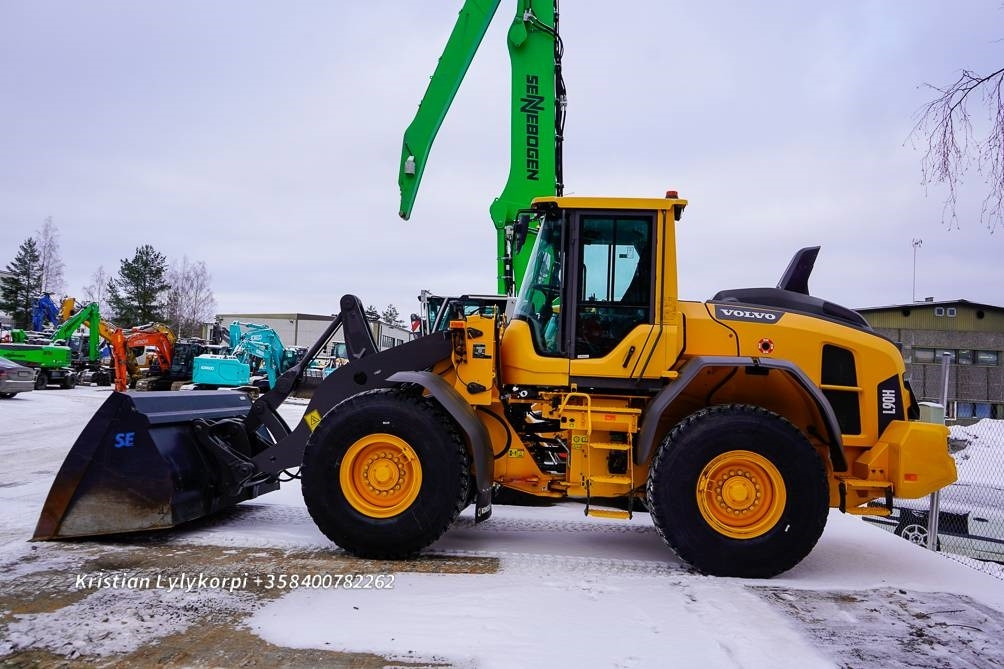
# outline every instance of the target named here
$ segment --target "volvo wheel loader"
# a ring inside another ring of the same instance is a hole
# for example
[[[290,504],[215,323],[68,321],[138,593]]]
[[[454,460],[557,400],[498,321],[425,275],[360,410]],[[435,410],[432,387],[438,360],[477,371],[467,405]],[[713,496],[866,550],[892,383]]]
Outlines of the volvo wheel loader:
[[[800,563],[821,536],[831,506],[852,514],[887,513],[893,497],[923,497],[956,479],[945,426],[917,422],[918,406],[904,377],[904,360],[894,344],[872,330],[860,314],[808,294],[808,279],[818,248],[797,253],[776,288],[723,290],[707,302],[682,301],[678,296],[675,230],[686,203],[672,192],[665,198],[544,197],[518,221],[536,234],[520,293],[510,316],[490,307],[450,323],[450,328],[378,353],[358,298],[345,295],[339,316],[299,363],[254,402],[238,391],[113,394],[84,429],[53,484],[36,529],[37,540],[172,527],[277,488],[286,471],[298,467],[305,503],[316,524],[336,544],[359,557],[389,559],[412,557],[446,532],[462,510],[473,502],[477,521],[489,519],[493,489],[509,489],[544,498],[580,500],[587,515],[631,518],[632,501],[643,500],[660,535],[681,558],[705,574],[768,578]],[[351,362],[323,379],[298,423],[288,427],[276,411],[338,326],[343,328]]]

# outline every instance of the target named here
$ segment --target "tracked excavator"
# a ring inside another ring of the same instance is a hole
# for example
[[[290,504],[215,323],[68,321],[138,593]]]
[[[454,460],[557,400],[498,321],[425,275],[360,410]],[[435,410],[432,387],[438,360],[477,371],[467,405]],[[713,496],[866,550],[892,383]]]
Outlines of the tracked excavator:
[[[159,390],[177,390],[188,384],[192,383],[194,370],[197,358],[211,351],[210,344],[201,338],[188,337],[176,339],[171,347],[170,364],[162,367],[158,358],[159,372],[149,368],[143,376],[136,381],[135,389],[140,391]]]
[[[192,383],[201,388],[239,387],[252,385],[252,375],[264,375],[264,379],[257,381],[255,386],[266,390],[275,386],[279,375],[291,367],[299,356],[295,348],[285,346],[277,332],[270,326],[263,324],[233,321],[228,328],[229,334],[228,341],[231,349],[228,354],[220,355],[204,353],[194,359]]]
[[[142,380],[142,372],[135,351],[144,351],[149,348],[153,349],[153,356],[148,367],[153,366],[161,370],[170,370],[177,335],[164,323],[149,323],[122,330],[112,344],[112,354],[116,369],[115,389],[120,392],[124,390],[126,385],[133,388]]]
[[[824,529],[830,507],[857,515],[890,513],[892,497],[923,497],[956,479],[945,426],[921,422],[901,353],[855,312],[809,294],[808,282],[819,248],[798,251],[775,287],[724,290],[705,301],[685,301],[678,295],[676,231],[688,202],[671,191],[665,197],[636,198],[539,195],[525,202],[500,231],[502,283],[520,287],[510,317],[494,304],[459,312],[448,328],[378,352],[358,297],[343,296],[339,314],[304,357],[256,400],[235,392],[112,394],[84,429],[57,475],[36,527],[34,539],[59,539],[173,527],[276,489],[297,467],[309,515],[333,542],[359,557],[393,559],[414,556],[441,536],[469,504],[478,523],[490,519],[494,490],[512,490],[550,500],[579,500],[586,515],[631,520],[635,500],[643,500],[660,535],[677,555],[705,574],[759,578],[785,572],[809,554]],[[323,378],[298,422],[289,426],[278,414],[278,406],[299,386],[306,368],[340,326],[351,361]],[[510,35],[558,36],[551,3],[521,2]],[[468,1],[457,28],[487,21],[496,3]],[[406,147],[401,169],[421,174],[421,153]]]

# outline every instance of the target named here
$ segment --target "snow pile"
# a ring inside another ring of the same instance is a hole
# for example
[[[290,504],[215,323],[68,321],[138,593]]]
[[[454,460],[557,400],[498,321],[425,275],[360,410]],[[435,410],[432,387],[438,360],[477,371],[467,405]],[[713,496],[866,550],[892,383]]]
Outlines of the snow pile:
[[[956,442],[967,444],[954,454],[958,470],[959,482],[1001,486],[1004,481],[1004,420],[982,419],[970,426],[950,425],[950,439]]]

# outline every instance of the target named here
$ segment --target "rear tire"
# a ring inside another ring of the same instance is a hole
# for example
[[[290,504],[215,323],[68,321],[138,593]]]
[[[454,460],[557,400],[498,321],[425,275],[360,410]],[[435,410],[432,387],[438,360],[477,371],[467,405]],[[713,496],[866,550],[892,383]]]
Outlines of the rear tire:
[[[61,385],[65,389],[73,389],[76,385],[76,375],[71,373],[66,375],[63,380]]]
[[[42,390],[46,388],[48,384],[48,377],[45,372],[40,370],[37,375],[35,381],[34,390]]]
[[[470,482],[469,458],[461,436],[448,414],[432,400],[397,389],[381,389],[362,393],[345,400],[326,415],[306,445],[301,472],[302,491],[308,511],[321,531],[339,546],[359,557],[379,559],[409,558],[435,541],[447,530],[465,505]]]
[[[5,393],[0,393],[0,398],[5,399],[7,399],[15,397],[16,393],[11,393],[3,392]]]
[[[774,413],[750,405],[730,405],[705,408],[682,420],[664,439],[653,462],[647,488],[648,505],[658,532],[677,555],[700,571],[712,575],[752,578],[768,578],[792,568],[810,552],[823,531],[828,513],[828,484],[823,462],[804,435],[788,421]]]

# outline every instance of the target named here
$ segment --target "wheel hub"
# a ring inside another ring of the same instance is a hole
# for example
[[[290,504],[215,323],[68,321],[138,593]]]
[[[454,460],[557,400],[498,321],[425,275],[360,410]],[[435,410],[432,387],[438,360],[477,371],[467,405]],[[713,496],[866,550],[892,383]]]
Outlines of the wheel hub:
[[[702,516],[715,530],[729,537],[741,539],[759,536],[770,530],[777,522],[783,513],[786,497],[784,481],[780,473],[768,459],[751,451],[730,451],[715,458],[704,467],[698,479],[697,492],[698,507]]]
[[[415,452],[405,441],[393,435],[381,433],[364,436],[348,448],[340,466],[339,479],[342,491],[350,505],[358,511],[370,517],[386,518],[399,514],[410,506],[418,496],[422,481],[421,465]]]

